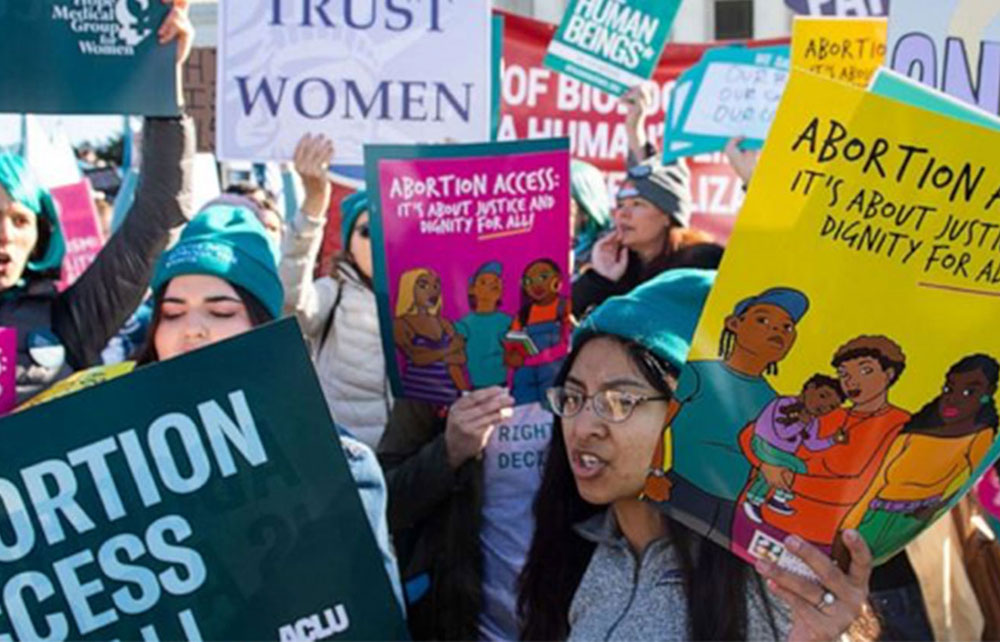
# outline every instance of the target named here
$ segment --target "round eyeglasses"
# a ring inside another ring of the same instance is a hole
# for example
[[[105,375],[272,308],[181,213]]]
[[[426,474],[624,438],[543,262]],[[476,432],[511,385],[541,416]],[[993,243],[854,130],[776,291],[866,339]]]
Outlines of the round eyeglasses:
[[[645,396],[611,389],[598,392],[592,395],[588,395],[581,391],[562,387],[554,387],[548,389],[546,393],[549,409],[555,414],[563,418],[571,418],[577,416],[590,400],[593,412],[599,417],[611,423],[622,423],[628,420],[639,405],[653,401],[669,401],[672,397],[668,395],[660,396]]]

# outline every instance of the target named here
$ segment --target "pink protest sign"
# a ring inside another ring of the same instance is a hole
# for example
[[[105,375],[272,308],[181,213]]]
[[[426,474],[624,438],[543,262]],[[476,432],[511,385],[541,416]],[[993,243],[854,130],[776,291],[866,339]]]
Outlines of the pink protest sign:
[[[373,146],[366,148],[367,183],[373,190],[372,241],[379,312],[389,375],[395,395],[449,405],[464,391],[497,385],[509,386],[518,404],[540,402],[562,364],[571,330],[570,275],[569,152],[566,138],[477,145]]]
[[[66,245],[66,252],[62,268],[62,278],[59,283],[60,290],[67,288],[86,270],[96,257],[103,245],[103,239],[90,186],[87,179],[77,183],[52,189],[52,195],[58,204],[60,221]]]
[[[1000,519],[1000,477],[995,468],[991,468],[977,483],[976,488],[977,497],[981,506],[995,518]]]
[[[6,327],[0,327],[0,415],[6,414],[12,410],[16,404],[16,373],[17,351],[17,329]]]

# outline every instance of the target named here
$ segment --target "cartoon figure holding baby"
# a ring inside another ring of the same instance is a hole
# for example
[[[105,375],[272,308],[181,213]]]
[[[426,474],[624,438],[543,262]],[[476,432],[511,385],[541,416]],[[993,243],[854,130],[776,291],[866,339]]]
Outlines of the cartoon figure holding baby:
[[[817,451],[801,446],[796,452],[805,470],[770,462],[754,448],[755,423],[748,424],[740,436],[740,447],[754,469],[744,495],[744,501],[753,504],[752,488],[762,479],[769,487],[782,491],[787,508],[767,502],[757,507],[757,512],[744,510],[734,518],[733,541],[754,550],[751,545],[759,532],[780,542],[786,533],[794,532],[830,553],[842,519],[862,497],[876,475],[892,442],[910,419],[909,413],[892,405],[888,394],[905,369],[906,359],[902,349],[892,340],[883,336],[859,336],[842,345],[835,353],[831,363],[837,371],[840,389],[851,406],[837,408],[819,417],[816,437],[821,440],[833,439],[833,444]]]

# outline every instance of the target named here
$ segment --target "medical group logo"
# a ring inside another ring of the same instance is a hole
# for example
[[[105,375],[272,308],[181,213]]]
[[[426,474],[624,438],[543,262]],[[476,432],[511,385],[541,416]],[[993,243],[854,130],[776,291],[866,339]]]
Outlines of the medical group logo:
[[[53,6],[52,20],[65,22],[77,39],[81,54],[96,56],[134,56],[136,47],[153,34],[153,28],[150,5],[153,0],[67,0]]]

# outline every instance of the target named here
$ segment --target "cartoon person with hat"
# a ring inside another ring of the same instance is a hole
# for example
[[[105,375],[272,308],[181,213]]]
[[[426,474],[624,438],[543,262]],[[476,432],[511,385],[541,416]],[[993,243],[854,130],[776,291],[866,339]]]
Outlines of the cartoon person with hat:
[[[500,310],[503,288],[503,265],[498,261],[490,261],[480,266],[469,280],[468,299],[471,312],[459,320],[455,325],[456,331],[466,338],[467,367],[473,387],[477,389],[505,385],[507,378],[507,369],[504,363],[504,351],[503,340],[513,320],[511,316]]]
[[[750,465],[739,446],[738,437],[741,430],[755,419],[778,395],[763,375],[777,372],[777,364],[788,355],[797,337],[796,327],[809,309],[809,299],[801,292],[792,288],[777,287],[739,301],[726,319],[720,342],[719,359],[687,362],[665,422],[664,436],[655,453],[645,494],[646,498],[668,504],[689,527],[706,536],[714,535],[729,539],[735,505],[750,473]]]

